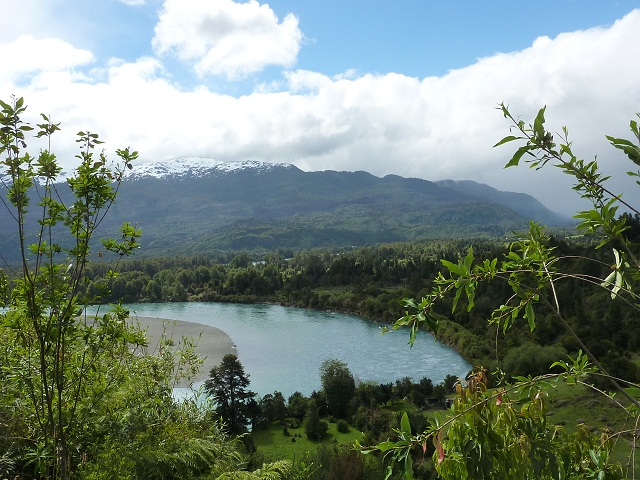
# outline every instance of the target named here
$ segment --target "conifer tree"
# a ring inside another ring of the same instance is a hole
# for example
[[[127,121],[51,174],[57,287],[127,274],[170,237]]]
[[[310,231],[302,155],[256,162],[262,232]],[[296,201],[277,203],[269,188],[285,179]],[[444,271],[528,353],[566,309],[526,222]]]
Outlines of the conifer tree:
[[[257,394],[247,389],[250,383],[249,375],[245,373],[244,369],[236,354],[226,354],[220,365],[211,369],[209,378],[205,382],[205,391],[212,397],[216,404],[216,413],[226,422],[228,431],[232,433],[240,433],[244,431],[249,422],[248,406]]]

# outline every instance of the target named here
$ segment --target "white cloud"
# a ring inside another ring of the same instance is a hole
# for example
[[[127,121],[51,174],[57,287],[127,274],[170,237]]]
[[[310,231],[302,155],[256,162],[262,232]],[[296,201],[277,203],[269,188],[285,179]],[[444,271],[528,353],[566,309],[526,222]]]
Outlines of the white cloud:
[[[528,122],[542,105],[547,105],[548,127],[558,130],[568,124],[576,152],[591,160],[596,153],[607,173],[622,174],[631,167],[609,147],[603,135],[628,136],[628,123],[640,106],[640,63],[635,60],[640,39],[640,10],[636,10],[611,26],[564,34],[554,38],[541,38],[525,50],[483,58],[467,68],[455,70],[441,77],[413,78],[397,73],[382,75],[347,73],[331,77],[320,73],[300,70],[287,72],[278,90],[274,85],[240,97],[218,94],[203,86],[187,90],[167,80],[172,75],[158,59],[144,57],[134,62],[112,61],[102,70],[76,71],[91,59],[89,53],[60,42],[49,49],[56,62],[30,55],[31,60],[13,71],[28,71],[39,64],[40,71],[18,91],[10,78],[0,75],[0,91],[24,95],[34,110],[51,114],[54,121],[63,121],[63,131],[53,146],[67,165],[74,154],[73,133],[86,129],[100,133],[110,150],[128,145],[140,151],[142,160],[169,159],[184,156],[206,156],[222,160],[254,159],[294,163],[305,169],[365,170],[377,175],[394,174],[435,180],[448,178],[477,180],[499,188],[530,193],[554,209],[567,212],[577,209],[569,191],[570,182],[552,168],[535,173],[525,168],[502,170],[513,152],[513,146],[491,147],[509,132],[509,125],[494,107],[503,100],[511,105],[513,112]],[[194,24],[191,15],[169,0],[165,8],[174,23],[182,18],[181,28],[164,30],[163,37],[175,31],[174,41],[162,47],[202,63],[213,44],[205,32],[193,33],[193,42],[185,35]],[[4,56],[32,50],[13,43],[0,46]],[[238,32],[237,17],[230,14],[226,38]],[[616,190],[638,191],[632,182],[616,184]],[[209,2],[228,7],[227,12],[235,12],[228,2]],[[215,15],[203,15],[210,20],[223,18]],[[262,9],[254,1],[247,8]],[[197,4],[190,0],[192,14]],[[197,41],[204,39],[201,50]]]
[[[21,0],[20,2],[14,1],[6,1],[2,2],[2,16],[4,20],[0,33],[0,42],[8,42],[13,40],[21,35],[28,34],[34,35],[40,31],[39,35],[49,36],[51,33],[51,21],[46,22],[46,18],[50,11],[50,5],[55,1],[43,3],[41,0]],[[29,12],[28,16],[24,12]]]
[[[198,75],[203,76],[210,74],[223,75],[230,79],[240,78],[253,73],[260,72],[270,64],[290,68],[295,63],[302,38],[296,17],[291,14],[287,15],[281,23],[271,8],[265,4],[261,5],[255,0],[245,3],[239,3],[229,0],[208,1],[204,0],[166,0],[158,22],[153,40],[153,47],[158,55],[173,54],[182,60],[195,62],[194,69]]]
[[[64,41],[53,38],[37,39],[28,35],[22,35],[13,41],[0,45],[0,56],[3,62],[3,66],[0,77],[15,78],[21,75],[42,71],[60,71],[85,65],[93,61],[93,54],[89,51],[76,48]]]

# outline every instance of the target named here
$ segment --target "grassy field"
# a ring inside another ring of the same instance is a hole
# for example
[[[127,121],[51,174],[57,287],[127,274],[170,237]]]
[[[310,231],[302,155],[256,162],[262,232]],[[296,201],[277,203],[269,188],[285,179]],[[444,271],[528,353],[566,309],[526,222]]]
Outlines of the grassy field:
[[[583,385],[568,385],[564,383],[559,383],[551,388],[544,388],[549,395],[548,404],[548,426],[561,425],[571,432],[575,431],[580,424],[586,424],[593,431],[606,431],[615,432],[634,427],[625,423],[627,419],[623,410],[606,397]],[[252,433],[255,444],[267,462],[279,459],[301,459],[309,452],[314,452],[320,445],[327,444],[353,445],[356,440],[363,441],[363,434],[352,427],[348,433],[338,433],[335,423],[329,423],[328,435],[322,441],[311,441],[306,438],[303,426],[288,429],[290,436],[284,435],[282,425],[274,424],[268,428],[258,430]],[[631,447],[630,438],[620,437],[615,445],[613,458],[624,466],[628,463]],[[416,408],[404,402],[396,402],[395,406],[387,408],[396,412]],[[433,416],[434,411],[428,410],[424,413],[429,417]],[[621,400],[621,396],[615,396],[616,400]],[[636,462],[640,469],[640,458]]]
[[[321,441],[314,441],[308,440],[304,432],[304,427],[294,428],[288,427],[289,436],[284,435],[282,426],[278,424],[274,424],[267,428],[257,430],[252,433],[252,437],[258,449],[258,452],[264,455],[265,461],[274,461],[280,459],[299,459],[304,457],[306,453],[315,451],[320,445],[327,444],[336,444],[353,445],[355,441],[364,439],[362,433],[351,427],[349,433],[342,433],[338,432],[335,423],[329,423],[329,428],[328,433]]]
[[[549,425],[562,425],[569,431],[575,431],[581,423],[588,426],[590,430],[615,432],[635,428],[635,424],[628,424],[634,420],[629,419],[622,408],[616,405],[614,401],[595,391],[583,385],[568,385],[560,382],[556,387],[548,391],[549,395]],[[616,441],[613,452],[613,458],[624,466],[628,463],[632,448],[630,436],[621,436]],[[627,404],[622,395],[618,394],[613,398],[623,404]],[[636,468],[640,470],[640,455],[636,455]]]

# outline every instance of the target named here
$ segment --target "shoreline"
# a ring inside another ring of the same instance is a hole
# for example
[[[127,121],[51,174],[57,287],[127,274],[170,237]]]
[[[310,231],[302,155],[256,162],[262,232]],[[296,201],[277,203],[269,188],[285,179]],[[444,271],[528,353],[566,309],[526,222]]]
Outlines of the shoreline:
[[[198,299],[191,299],[186,302],[219,303],[228,303],[247,304],[254,305],[258,304],[271,305],[277,305],[290,308],[296,308],[304,310],[323,311],[355,316],[372,323],[386,325],[390,327],[394,325],[395,320],[382,318],[372,318],[356,310],[346,309],[334,307],[332,308],[315,308],[276,299],[235,299],[231,300],[224,297],[206,300]],[[469,363],[474,364],[478,359],[472,357],[460,348],[459,342],[456,342],[457,334],[451,338],[443,338],[442,334],[436,336],[432,331],[424,328],[424,331],[434,336],[437,342],[453,350]],[[193,380],[193,383],[204,381],[208,376],[209,371],[214,366],[218,366],[224,354],[219,356],[219,359],[209,366],[203,365],[197,379]],[[219,329],[205,325],[192,322],[163,319],[167,322],[174,322],[186,324],[192,323],[203,328]],[[232,341],[233,350],[227,353],[238,354]],[[138,317],[153,320],[158,318],[152,317]],[[449,317],[445,319],[455,324]],[[197,349],[195,350],[202,356],[205,356]],[[228,336],[225,332],[221,332],[225,335]],[[197,335],[193,337],[196,339]]]
[[[289,308],[296,308],[306,310],[329,312],[358,317],[366,321],[391,327],[395,324],[396,319],[375,318],[357,310],[347,309],[335,307],[312,307],[301,305],[295,302],[272,299],[273,300],[263,299],[259,300],[254,298],[240,299],[236,298],[232,299],[222,296],[217,296],[209,299],[196,298],[187,300],[186,302],[217,303],[243,304],[254,305],[262,304],[267,305],[276,305]],[[449,341],[441,336],[437,336],[429,329],[423,328],[424,331],[434,336],[438,342],[450,348],[455,351],[468,362],[472,364],[478,359],[469,356],[459,348],[458,343]],[[445,317],[444,320],[451,321],[450,317]],[[171,303],[169,302],[157,302],[160,303]]]
[[[139,326],[141,330],[145,332],[148,340],[148,352],[152,355],[156,353],[163,337],[173,340],[173,349],[183,346],[183,337],[191,338],[195,344],[195,351],[203,361],[197,374],[188,381],[184,379],[177,383],[175,387],[188,387],[195,383],[202,382],[208,378],[210,370],[220,364],[224,356],[228,354],[237,355],[237,350],[230,336],[219,328],[193,322],[168,319],[156,317],[134,316],[128,319]]]

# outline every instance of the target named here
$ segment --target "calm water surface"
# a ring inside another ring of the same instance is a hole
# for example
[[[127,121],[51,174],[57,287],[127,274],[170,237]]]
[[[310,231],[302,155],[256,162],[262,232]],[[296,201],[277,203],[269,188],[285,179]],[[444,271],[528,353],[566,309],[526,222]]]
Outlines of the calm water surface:
[[[407,345],[409,333],[406,329],[381,335],[379,325],[354,316],[271,305],[256,305],[188,302],[184,303],[141,304],[126,305],[133,315],[188,321],[216,327],[227,333],[236,345],[239,359],[250,376],[251,389],[261,395],[281,391],[286,398],[297,390],[306,395],[320,389],[319,367],[325,359],[336,358],[346,362],[357,380],[388,383],[409,375],[415,382],[426,376],[436,384],[441,382],[447,374],[463,376],[472,368],[456,351],[435,342],[431,335],[421,331],[412,349]]]

